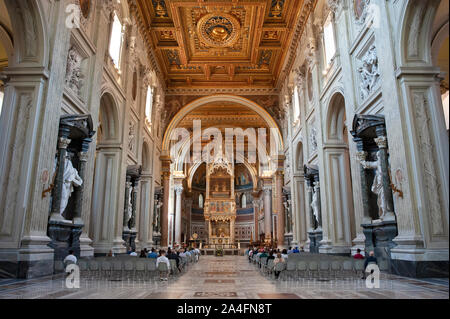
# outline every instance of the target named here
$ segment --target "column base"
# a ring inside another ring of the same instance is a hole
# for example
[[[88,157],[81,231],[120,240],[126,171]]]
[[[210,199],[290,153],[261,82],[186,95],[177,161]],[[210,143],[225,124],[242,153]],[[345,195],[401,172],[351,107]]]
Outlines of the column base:
[[[7,249],[9,248],[0,249],[0,278],[13,278],[28,279],[51,275],[53,274],[54,264],[54,250],[46,245],[51,241],[47,236],[30,236],[22,239],[22,248],[18,249]]]
[[[92,246],[92,240],[86,235],[88,234],[83,233],[80,237],[80,257],[93,257],[94,255],[94,249]]]
[[[434,249],[414,248],[406,246],[397,246],[391,250],[391,272],[398,275],[417,278],[444,277],[448,278],[449,274],[449,253],[448,249]]]

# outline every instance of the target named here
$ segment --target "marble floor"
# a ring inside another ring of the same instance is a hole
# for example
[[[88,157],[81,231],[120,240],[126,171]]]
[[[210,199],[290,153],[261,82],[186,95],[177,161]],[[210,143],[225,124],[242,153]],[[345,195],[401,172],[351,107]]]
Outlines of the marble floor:
[[[229,299],[352,299],[449,299],[449,279],[426,279],[420,280],[394,276],[383,276],[379,288],[370,289],[365,287],[365,283],[362,279],[348,280],[317,281],[307,280],[276,280],[261,274],[256,266],[249,263],[247,258],[242,256],[226,256],[222,257],[202,256],[199,262],[193,265],[183,274],[177,278],[170,278],[168,282],[152,281],[131,281],[81,280],[80,288],[66,288],[65,281],[62,277],[27,280],[0,279],[0,299],[38,299],[79,298],[98,299],[111,298],[124,299],[128,298],[137,299],[164,299],[168,298],[179,299],[200,299],[204,298]]]

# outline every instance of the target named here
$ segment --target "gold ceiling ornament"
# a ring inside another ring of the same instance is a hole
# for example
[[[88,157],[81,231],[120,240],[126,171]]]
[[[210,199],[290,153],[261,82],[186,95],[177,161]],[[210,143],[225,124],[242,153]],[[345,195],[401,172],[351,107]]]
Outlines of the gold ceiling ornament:
[[[233,15],[220,12],[207,14],[198,20],[197,27],[197,33],[201,41],[210,46],[215,47],[228,47],[233,45],[238,40],[240,33],[240,29],[241,27],[239,22]]]

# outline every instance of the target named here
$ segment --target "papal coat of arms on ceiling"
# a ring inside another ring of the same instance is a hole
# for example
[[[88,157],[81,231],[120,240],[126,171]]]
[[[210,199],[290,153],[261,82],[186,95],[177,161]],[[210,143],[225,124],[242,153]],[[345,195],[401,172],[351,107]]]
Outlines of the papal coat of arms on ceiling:
[[[198,21],[197,26],[197,31],[200,38],[204,43],[213,47],[225,47],[233,45],[237,41],[239,37],[240,25],[239,21],[232,15],[223,13],[211,13],[204,16]]]

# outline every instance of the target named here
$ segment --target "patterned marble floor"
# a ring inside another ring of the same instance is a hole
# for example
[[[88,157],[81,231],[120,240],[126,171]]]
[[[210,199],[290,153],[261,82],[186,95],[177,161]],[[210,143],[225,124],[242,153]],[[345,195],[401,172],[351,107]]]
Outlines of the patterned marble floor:
[[[242,256],[226,256],[222,257],[202,256],[197,264],[191,266],[189,270],[178,278],[172,278],[167,282],[151,281],[143,282],[95,280],[91,281],[81,280],[80,288],[70,289],[65,287],[65,282],[63,278],[41,278],[33,280],[0,280],[0,299],[35,299],[80,298],[97,299],[112,298],[125,299],[129,298],[138,299],[164,299],[168,298],[179,299],[203,299],[207,298],[224,299],[335,299],[418,299],[449,299],[449,284],[448,279],[441,279],[419,280],[395,276],[390,276],[382,278],[379,289],[369,289],[365,287],[365,282],[360,279],[349,281],[335,280],[326,282],[302,280],[275,280],[267,277],[260,273],[254,265],[249,263],[247,258]]]

